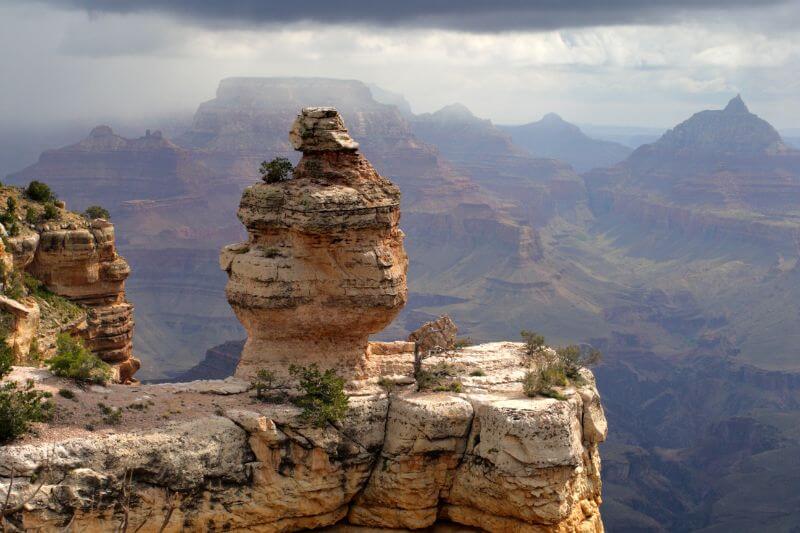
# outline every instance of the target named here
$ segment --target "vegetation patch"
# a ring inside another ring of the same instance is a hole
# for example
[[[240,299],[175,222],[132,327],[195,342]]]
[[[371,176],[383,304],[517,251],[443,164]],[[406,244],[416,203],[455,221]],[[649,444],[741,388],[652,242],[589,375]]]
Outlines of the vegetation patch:
[[[537,332],[529,330],[521,330],[521,336],[525,345],[525,354],[530,357],[532,357],[542,352],[545,347],[545,337]]]
[[[5,335],[0,338],[0,378],[6,375],[10,372],[15,361],[15,357],[12,349],[6,342]]]
[[[265,369],[259,369],[251,381],[251,385],[255,392],[256,398],[261,401],[272,403],[282,403],[287,401],[288,397],[286,384],[278,381],[272,371]]]
[[[87,208],[84,213],[85,217],[90,220],[99,219],[110,220],[111,218],[109,211],[105,208],[101,206],[97,205],[92,205]]]
[[[34,180],[30,182],[28,186],[25,188],[24,193],[25,197],[33,201],[41,203],[54,202],[58,199],[56,196],[48,185],[42,182]]]
[[[23,386],[14,381],[3,383],[0,387],[0,445],[8,442],[26,433],[33,422],[42,422],[50,419],[54,408],[51,399],[52,395],[48,392],[40,391],[35,389],[33,380],[28,380]]]
[[[462,387],[461,383],[457,378],[459,372],[455,365],[442,361],[437,363],[426,368],[421,368],[415,375],[418,391],[443,391],[460,392]]]
[[[263,161],[259,169],[262,180],[268,183],[277,183],[291,179],[294,168],[290,160],[283,157],[277,157],[269,162]]]
[[[602,354],[594,348],[572,345],[556,348],[554,353],[545,353],[545,338],[534,332],[524,330],[522,334],[526,353],[534,367],[526,371],[522,383],[524,392],[528,397],[543,396],[564,400],[567,398],[556,389],[560,387],[564,387],[571,384],[579,386],[584,382],[580,369],[597,364],[602,359]],[[535,356],[539,356],[536,361],[531,361]]]
[[[330,423],[334,424],[340,422],[346,414],[348,407],[349,399],[344,390],[344,379],[337,375],[335,371],[331,369],[321,372],[315,362],[314,363],[307,367],[291,365],[289,369],[290,374],[298,383],[298,387],[302,392],[300,396],[293,399],[293,403],[303,409],[301,416],[304,420],[311,422],[315,427],[323,427]]]
[[[103,422],[109,425],[116,425],[120,423],[122,418],[122,409],[109,406],[101,402],[97,404],[100,411],[103,416]]]
[[[60,377],[70,378],[82,383],[105,384],[111,379],[111,367],[96,356],[79,340],[63,332],[57,336],[57,351],[56,355],[44,362],[53,374]]]

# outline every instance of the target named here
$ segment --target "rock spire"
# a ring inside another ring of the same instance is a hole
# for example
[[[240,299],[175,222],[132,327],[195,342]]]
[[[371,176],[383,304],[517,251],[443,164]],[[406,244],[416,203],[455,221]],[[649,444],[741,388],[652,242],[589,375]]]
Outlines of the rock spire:
[[[398,228],[400,192],[396,186],[378,174],[369,162],[361,155],[335,108],[304,108],[291,129],[290,141],[303,155],[290,180],[278,183],[258,183],[245,189],[237,214],[249,233],[247,242],[230,245],[221,250],[221,268],[228,273],[227,298],[249,335],[235,375],[247,378],[263,367],[284,376],[290,365],[317,363],[322,369],[332,368],[348,379],[366,378],[368,336],[389,324],[406,302],[407,257],[403,245],[403,232]]]

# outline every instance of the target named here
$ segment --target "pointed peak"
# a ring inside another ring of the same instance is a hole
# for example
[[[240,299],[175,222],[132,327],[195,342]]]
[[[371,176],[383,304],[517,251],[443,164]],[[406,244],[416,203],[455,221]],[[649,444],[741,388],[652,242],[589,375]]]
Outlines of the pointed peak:
[[[728,103],[724,110],[725,112],[732,113],[749,113],[749,110],[746,105],[743,101],[740,94],[737,94],[736,97],[732,98]]]

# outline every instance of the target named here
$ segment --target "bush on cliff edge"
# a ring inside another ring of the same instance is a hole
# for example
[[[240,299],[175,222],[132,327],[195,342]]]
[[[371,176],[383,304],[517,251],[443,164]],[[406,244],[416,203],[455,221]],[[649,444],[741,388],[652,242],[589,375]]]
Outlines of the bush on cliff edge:
[[[29,430],[31,423],[45,421],[50,417],[54,406],[49,399],[51,393],[35,390],[33,380],[28,380],[24,385],[11,381],[0,384],[0,445],[20,436]],[[13,350],[7,345],[5,337],[0,337],[0,379],[7,375],[11,370],[14,359]]]
[[[289,174],[293,172],[293,164],[286,158],[278,157],[269,162],[263,161],[259,169],[262,179],[267,183],[275,183],[288,180],[290,178]]]
[[[344,417],[347,411],[349,400],[344,390],[344,380],[331,369],[321,372],[315,362],[306,367],[291,365],[289,369],[290,375],[298,381],[298,386],[303,394],[293,400],[296,405],[303,408],[301,417],[310,422],[316,427],[323,427],[330,423],[340,422]]]
[[[57,351],[56,355],[44,362],[55,376],[74,379],[80,382],[99,384],[104,384],[110,380],[112,372],[110,366],[101,360],[86,347],[81,340],[75,338],[63,332],[57,338]]]

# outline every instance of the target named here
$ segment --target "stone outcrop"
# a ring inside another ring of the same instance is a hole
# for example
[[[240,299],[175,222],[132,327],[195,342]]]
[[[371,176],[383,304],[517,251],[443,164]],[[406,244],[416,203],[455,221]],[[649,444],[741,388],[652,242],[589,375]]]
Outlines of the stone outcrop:
[[[606,423],[591,373],[585,371],[580,385],[563,388],[564,400],[524,397],[519,381],[524,373],[524,346],[518,343],[492,343],[441,354],[424,361],[427,366],[445,362],[458,368],[464,392],[415,392],[415,385],[399,385],[390,393],[376,388],[351,396],[347,414],[340,424],[317,428],[303,421],[297,406],[254,402],[244,382],[232,380],[125,387],[113,384],[110,389],[75,391],[79,404],[57,396],[56,401],[71,407],[54,427],[42,428],[38,437],[0,448],[0,497],[8,490],[12,469],[15,477],[10,503],[15,506],[43,483],[41,490],[10,520],[19,526],[53,532],[69,521],[76,530],[111,531],[126,519],[131,531],[169,531],[247,530],[252,531],[294,531],[332,526],[401,530],[426,528],[444,520],[492,532],[602,532],[598,444],[606,438]],[[121,425],[82,430],[94,404],[101,401],[113,408],[142,404],[142,409],[123,409]],[[395,356],[411,369],[413,344],[395,342]],[[54,391],[67,385],[62,380],[36,373],[39,387]],[[29,376],[20,368],[11,377],[22,380]]]
[[[358,151],[334,108],[305,108],[292,129],[292,141],[304,154],[288,181],[251,185],[243,194],[238,213],[248,232],[248,241],[223,248],[219,264],[228,273],[227,298],[249,335],[235,375],[247,378],[259,368],[267,368],[284,375],[289,365],[317,363],[323,368],[334,368],[349,379],[365,379],[368,336],[389,324],[405,303],[407,258],[403,246],[403,234],[398,225],[400,214],[400,190],[380,175]]]
[[[40,356],[50,356],[53,352],[56,335],[64,331],[81,336],[90,350],[112,366],[124,369],[124,379],[131,380],[140,366],[139,361],[132,358],[133,306],[125,299],[125,281],[131,272],[128,264],[116,251],[114,225],[103,219],[88,220],[61,207],[54,221],[23,222],[20,213],[30,210],[43,210],[42,206],[23,197],[18,189],[4,188],[1,195],[15,198],[18,204],[15,235],[4,237],[8,249],[0,251],[5,283],[22,285],[24,273],[33,277],[49,291],[74,303],[65,308],[58,302],[35,294],[32,290],[19,288],[15,299],[3,297],[0,308],[14,317],[7,339],[23,362],[34,345]]]
[[[82,333],[88,347],[103,360],[114,365],[123,363],[132,357],[133,317],[133,306],[125,300],[124,283],[130,272],[127,262],[116,253],[113,224],[98,218],[83,228],[48,228],[41,232],[34,256],[26,269],[55,293],[87,307],[87,326]]]

